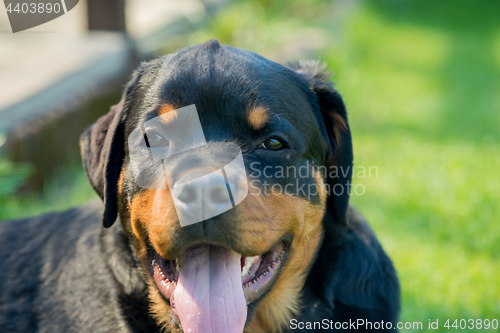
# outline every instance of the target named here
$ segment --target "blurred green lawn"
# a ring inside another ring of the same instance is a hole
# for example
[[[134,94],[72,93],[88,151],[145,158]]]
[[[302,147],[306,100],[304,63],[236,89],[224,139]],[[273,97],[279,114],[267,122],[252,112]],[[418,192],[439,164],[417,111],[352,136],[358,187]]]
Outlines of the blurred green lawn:
[[[4,220],[37,215],[53,211],[61,211],[71,208],[98,197],[89,183],[81,165],[74,165],[66,166],[44,181],[44,188],[42,193],[36,193],[24,191],[20,193],[19,189],[27,182],[27,178],[32,171],[32,166],[24,163],[11,163],[6,156],[0,154],[0,221]]]
[[[261,0],[257,1],[239,1],[218,13],[208,26],[188,38],[189,43],[201,42],[210,38],[267,55],[280,54],[283,59],[294,59],[294,54],[286,54],[286,47],[300,36],[307,41],[309,32],[323,43],[314,56],[326,62],[336,74],[333,78],[348,107],[354,142],[356,166],[377,166],[378,177],[373,173],[371,178],[355,177],[354,183],[364,185],[364,195],[353,195],[352,201],[367,217],[396,266],[402,285],[402,321],[421,321],[426,329],[428,320],[439,320],[441,330],[446,319],[500,319],[500,132],[500,1],[356,1],[331,1],[312,0],[281,2]],[[34,214],[75,204],[94,196],[81,171],[72,178],[73,190],[68,189],[54,184],[41,205],[36,199],[23,200],[10,198],[6,209],[0,209],[0,218]]]
[[[403,307],[402,320],[427,322],[438,318],[441,325],[448,319],[500,318],[500,145],[500,19],[500,2],[418,2],[378,1],[359,7],[344,38],[345,43],[328,48],[322,54],[339,75],[335,78],[348,106],[354,139],[355,165],[378,166],[379,178],[355,180],[367,186],[365,195],[353,197],[353,201],[369,219],[395,263],[401,280]]]

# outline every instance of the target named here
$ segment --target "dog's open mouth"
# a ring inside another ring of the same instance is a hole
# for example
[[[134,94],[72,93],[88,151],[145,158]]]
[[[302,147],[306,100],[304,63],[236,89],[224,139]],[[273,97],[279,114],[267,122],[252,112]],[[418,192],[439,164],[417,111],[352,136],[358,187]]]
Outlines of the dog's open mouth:
[[[250,257],[244,257],[230,249],[219,246],[209,245],[198,245],[190,248],[174,260],[165,260],[156,252],[152,250],[151,261],[154,281],[161,294],[170,302],[173,314],[179,318],[185,332],[242,332],[246,320],[248,304],[258,299],[269,290],[280,270],[285,260],[289,250],[289,242],[279,241],[267,252],[261,255]]]

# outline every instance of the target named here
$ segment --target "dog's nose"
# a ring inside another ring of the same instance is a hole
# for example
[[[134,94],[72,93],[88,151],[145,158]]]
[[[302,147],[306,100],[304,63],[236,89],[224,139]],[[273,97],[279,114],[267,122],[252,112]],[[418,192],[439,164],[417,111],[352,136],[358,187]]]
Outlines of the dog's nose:
[[[182,225],[194,223],[216,216],[232,208],[233,207],[228,186],[221,170],[220,169],[212,172],[190,173],[185,175],[172,186],[172,194],[177,214]]]
[[[190,182],[180,186],[180,193],[178,199],[179,200],[187,204],[196,205],[200,200],[203,204],[211,206],[225,205],[229,199],[227,186],[219,181],[214,181],[210,184],[204,184],[206,183],[197,184]]]

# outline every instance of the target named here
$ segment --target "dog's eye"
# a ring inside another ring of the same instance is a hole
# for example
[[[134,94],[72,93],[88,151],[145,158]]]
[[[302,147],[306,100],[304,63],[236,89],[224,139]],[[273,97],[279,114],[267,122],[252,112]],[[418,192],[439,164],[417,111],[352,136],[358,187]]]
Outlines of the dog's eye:
[[[162,136],[155,131],[151,131],[153,132],[148,132],[146,135],[146,140],[147,146],[151,148],[155,148],[164,146],[168,145],[168,141]]]
[[[281,141],[278,139],[274,138],[270,138],[263,142],[258,146],[258,148],[263,149],[267,149],[275,151],[285,148],[285,144]]]

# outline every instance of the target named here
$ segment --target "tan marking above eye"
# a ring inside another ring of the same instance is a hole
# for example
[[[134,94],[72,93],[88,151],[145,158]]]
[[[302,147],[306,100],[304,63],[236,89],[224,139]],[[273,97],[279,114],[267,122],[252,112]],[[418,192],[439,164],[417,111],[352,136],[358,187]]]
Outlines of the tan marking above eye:
[[[175,113],[171,113],[169,112],[174,111],[178,109],[179,108],[175,105],[169,104],[163,104],[158,110],[157,112],[163,121],[167,123],[171,121],[175,118],[176,114]]]
[[[270,119],[267,108],[260,106],[252,108],[248,111],[247,116],[247,120],[250,125],[253,129],[258,130],[262,129],[269,120]]]

